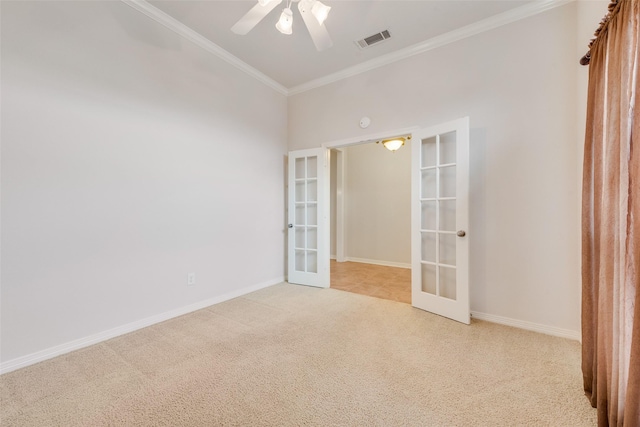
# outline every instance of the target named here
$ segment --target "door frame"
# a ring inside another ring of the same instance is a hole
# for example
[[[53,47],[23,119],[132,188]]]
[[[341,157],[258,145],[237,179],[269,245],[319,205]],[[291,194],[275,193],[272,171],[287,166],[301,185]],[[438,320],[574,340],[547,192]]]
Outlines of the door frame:
[[[320,145],[330,155],[332,149],[338,149],[361,144],[374,142],[389,138],[408,134],[414,137],[416,133],[426,130],[433,131],[440,129],[447,129],[455,124],[456,129],[464,123],[466,143],[469,144],[469,116],[430,126],[416,126],[381,132],[324,143]],[[412,270],[412,306],[414,306],[414,281],[416,280],[415,273],[416,264],[414,259],[417,253],[415,247],[414,236],[412,236],[411,244]],[[466,315],[459,318],[455,317],[450,318],[469,324],[470,312],[469,304],[470,300],[467,287],[466,302]],[[319,256],[318,262],[330,263],[330,243],[326,242],[327,249],[323,252],[318,254]],[[328,179],[324,182],[322,190],[327,196],[327,204],[330,204],[330,171],[327,172]],[[330,215],[326,215],[321,221],[326,230],[330,230]],[[414,201],[412,199],[412,232],[414,231],[416,218],[415,208],[413,206]],[[414,190],[419,187],[415,185],[415,177],[412,176],[411,187],[413,199],[415,195]],[[415,158],[414,152],[412,152],[412,175],[415,174],[414,166]],[[469,160],[467,156],[461,164],[466,165],[467,171],[469,166]],[[331,274],[329,269],[327,278],[329,286],[331,282]],[[336,247],[336,253],[340,252],[342,248]],[[413,144],[418,141],[412,140]],[[329,206],[326,207],[328,212]],[[468,223],[463,226],[467,227]]]
[[[330,155],[336,154],[336,200],[335,233],[336,245],[335,256],[337,262],[346,262],[345,254],[346,250],[344,237],[345,231],[345,212],[344,208],[345,202],[345,189],[346,185],[345,178],[345,166],[347,153],[341,148],[333,148]],[[331,185],[331,175],[329,175],[329,185]],[[331,172],[331,163],[329,166]],[[329,201],[331,204],[331,197]]]
[[[402,135],[410,134],[423,128],[419,126],[413,126],[404,128],[386,131],[339,140],[320,144],[322,148],[333,149],[345,148],[351,146],[374,142],[387,138]]]
[[[328,142],[321,144],[321,147],[329,151],[333,149],[340,151],[339,149],[362,144],[375,142],[400,135],[404,135],[411,134],[421,129],[418,125],[410,127],[374,133],[366,135]],[[345,261],[344,224],[344,205],[342,199],[336,213],[337,218],[342,215],[339,220],[339,224],[336,224],[336,257],[337,261]],[[338,164],[338,174],[342,174],[342,180],[344,184],[344,162],[346,153],[342,152],[341,155],[342,164]],[[330,194],[330,178],[324,183],[324,190],[326,194]],[[323,220],[324,226],[330,229],[330,216]],[[326,251],[326,254],[318,254],[330,258],[330,251]],[[331,277],[329,271],[329,284]]]

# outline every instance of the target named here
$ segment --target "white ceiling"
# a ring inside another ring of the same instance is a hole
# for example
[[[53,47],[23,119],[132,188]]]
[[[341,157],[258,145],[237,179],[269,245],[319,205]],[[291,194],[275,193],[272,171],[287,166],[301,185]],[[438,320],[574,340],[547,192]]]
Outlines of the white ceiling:
[[[405,1],[393,0],[371,1],[343,0],[321,0],[332,8],[325,25],[333,41],[333,46],[321,53],[316,50],[296,7],[292,7],[294,14],[293,35],[283,35],[274,28],[286,0],[277,7],[250,32],[244,36],[231,33],[230,28],[257,2],[240,0],[230,1],[207,0],[203,1],[180,0],[158,1],[152,0],[150,4],[164,12],[286,88],[291,89],[368,61],[387,56],[401,49],[415,45],[505,12],[527,7],[532,1],[507,0],[491,1],[482,0],[462,1],[450,0],[446,1],[424,0]],[[390,30],[392,38],[362,51],[354,41],[386,29]]]

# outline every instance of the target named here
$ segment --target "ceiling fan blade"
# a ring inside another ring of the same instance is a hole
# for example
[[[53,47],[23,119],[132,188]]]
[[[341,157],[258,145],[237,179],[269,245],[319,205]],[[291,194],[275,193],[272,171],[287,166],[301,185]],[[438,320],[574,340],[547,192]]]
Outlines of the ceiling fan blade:
[[[246,35],[251,30],[267,15],[279,4],[283,1],[281,0],[273,0],[263,7],[259,2],[243,16],[231,29],[232,32],[241,35]]]
[[[301,0],[298,5],[298,8],[314,43],[318,51],[322,51],[332,46],[333,43],[324,24],[320,25],[315,17],[311,12],[311,8],[306,5],[304,0]]]

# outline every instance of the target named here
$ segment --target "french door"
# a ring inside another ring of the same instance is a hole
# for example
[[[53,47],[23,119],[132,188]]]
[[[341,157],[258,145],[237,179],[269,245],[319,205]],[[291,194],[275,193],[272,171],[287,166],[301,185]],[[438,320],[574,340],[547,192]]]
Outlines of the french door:
[[[468,191],[469,183],[469,124],[468,117],[414,132],[412,136],[412,240],[412,306],[450,318],[466,324],[470,324],[469,281]]]
[[[288,163],[288,279],[290,283],[320,287],[329,287],[330,283],[329,268],[329,197],[328,193],[329,163],[329,150],[322,148],[314,149],[293,151],[289,152]]]

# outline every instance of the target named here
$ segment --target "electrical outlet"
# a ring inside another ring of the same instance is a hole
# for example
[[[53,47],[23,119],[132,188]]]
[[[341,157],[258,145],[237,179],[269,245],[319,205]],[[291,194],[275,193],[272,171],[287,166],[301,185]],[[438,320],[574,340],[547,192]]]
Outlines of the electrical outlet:
[[[194,286],[196,282],[196,280],[195,273],[188,273],[187,282],[187,286]]]

